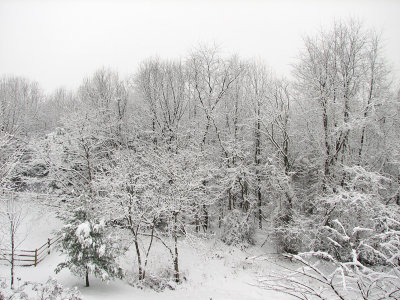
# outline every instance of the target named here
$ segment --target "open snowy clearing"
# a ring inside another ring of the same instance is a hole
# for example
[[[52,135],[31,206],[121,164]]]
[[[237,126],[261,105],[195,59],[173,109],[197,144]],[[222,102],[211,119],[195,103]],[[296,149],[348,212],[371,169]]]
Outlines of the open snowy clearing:
[[[143,289],[127,284],[128,279],[111,281],[107,283],[91,277],[91,287],[84,287],[84,279],[76,277],[68,270],[63,270],[56,275],[54,271],[58,263],[63,262],[63,255],[53,250],[51,254],[35,267],[16,267],[17,287],[26,281],[39,282],[43,283],[51,277],[57,279],[64,287],[69,288],[78,287],[85,299],[208,299],[291,299],[291,297],[271,291],[265,290],[257,286],[257,278],[277,268],[274,264],[263,260],[255,260],[251,258],[273,250],[268,251],[267,246],[262,248],[258,245],[242,250],[235,247],[230,247],[215,239],[204,240],[195,247],[191,246],[189,242],[182,241],[180,246],[181,268],[184,279],[182,284],[175,286],[175,290],[166,289],[160,293],[147,288]],[[20,249],[32,250],[38,247],[46,242],[48,237],[52,237],[55,230],[59,229],[62,225],[61,221],[57,219],[54,212],[46,206],[29,205],[20,234],[23,239]],[[153,259],[150,263],[149,267],[151,274],[157,275],[157,272],[161,272],[166,270],[168,255],[163,248],[158,245],[153,250]],[[130,274],[136,274],[136,258],[131,248],[121,260],[122,267]],[[3,263],[0,267],[0,277],[9,279],[9,267]]]

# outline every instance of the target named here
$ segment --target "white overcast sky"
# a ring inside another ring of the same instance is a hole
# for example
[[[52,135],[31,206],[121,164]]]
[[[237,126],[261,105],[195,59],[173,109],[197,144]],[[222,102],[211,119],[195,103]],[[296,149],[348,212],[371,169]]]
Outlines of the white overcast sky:
[[[288,75],[290,71],[290,64],[294,62],[299,50],[302,46],[302,36],[313,33],[322,27],[333,23],[334,18],[344,18],[355,17],[363,21],[366,27],[374,27],[378,32],[382,30],[387,58],[392,65],[398,79],[400,72],[400,0],[389,0],[329,1],[325,0],[269,1],[254,0],[242,1],[203,1],[182,0],[113,1],[62,1],[58,0],[38,1],[0,0],[0,75],[19,75],[38,81],[44,91],[49,92],[58,87],[77,88],[85,77],[89,76],[97,69],[104,66],[120,72],[122,78],[134,72],[141,61],[151,56],[158,56],[162,58],[181,58],[200,43],[217,43],[224,52],[239,54],[242,58],[254,57],[263,60],[279,74]]]

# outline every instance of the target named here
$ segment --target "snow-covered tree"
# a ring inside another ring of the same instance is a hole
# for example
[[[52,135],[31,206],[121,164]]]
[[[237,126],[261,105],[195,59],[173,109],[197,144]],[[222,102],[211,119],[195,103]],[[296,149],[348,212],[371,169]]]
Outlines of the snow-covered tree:
[[[182,120],[187,108],[187,78],[184,66],[181,62],[166,62],[155,59],[147,61],[141,65],[135,80],[135,87],[138,93],[142,98],[146,109],[150,117],[147,121],[156,137],[154,137],[162,143],[170,143],[178,138],[180,128],[182,125]]]
[[[295,81],[298,97],[308,115],[300,123],[307,123],[303,126],[311,136],[312,145],[319,151],[318,157],[322,174],[322,188],[326,191],[331,188],[335,189],[338,184],[342,186],[345,184],[341,171],[340,165],[366,162],[363,157],[363,153],[380,151],[382,144],[374,144],[379,135],[373,128],[371,121],[377,126],[380,120],[373,120],[374,111],[387,100],[387,91],[391,89],[387,79],[387,69],[382,57],[378,38],[354,19],[344,21],[336,21],[332,27],[315,36],[305,37],[305,48],[300,53],[300,58],[294,69]]]
[[[56,269],[58,273],[62,268],[67,268],[74,274],[85,278],[85,282],[87,287],[89,286],[89,274],[93,274],[97,277],[104,281],[110,279],[122,277],[122,271],[116,261],[119,252],[117,243],[108,232],[104,221],[93,218],[88,218],[87,213],[85,209],[76,209],[71,217],[65,217],[66,224],[61,231],[62,238],[60,247],[62,252],[66,254],[66,261],[59,264]]]
[[[97,213],[108,219],[111,224],[118,224],[117,227],[128,229],[131,234],[137,257],[138,271],[138,276],[139,280],[143,280],[146,275],[146,269],[155,234],[155,226],[159,223],[162,216],[162,199],[160,196],[162,187],[161,182],[162,180],[161,175],[158,171],[158,166],[160,162],[156,153],[145,148],[146,149],[127,150],[127,149],[116,152],[113,157],[115,164],[109,172],[103,174],[99,174],[96,178],[96,187],[99,191],[99,197],[102,203],[102,210]],[[144,236],[149,236],[149,242],[141,238]]]
[[[30,135],[40,128],[41,125],[38,116],[39,107],[43,99],[43,95],[37,82],[31,82],[25,78],[9,76],[3,76],[0,80],[0,131],[2,131],[15,136],[22,135]]]
[[[126,82],[119,79],[118,73],[112,71],[108,69],[102,68],[97,71],[89,78],[85,79],[78,92],[78,97],[82,106],[86,108],[86,110],[95,114],[98,124],[100,124],[104,134],[107,136],[110,143],[113,142],[115,146],[126,142],[126,134],[125,129],[128,98],[128,92]]]
[[[3,191],[0,198],[0,223],[1,227],[0,232],[0,238],[1,244],[0,257],[10,265],[10,285],[13,290],[14,286],[15,272],[16,260],[17,260],[16,253],[23,240],[23,236],[21,236],[21,227],[24,217],[22,209],[22,204],[13,192],[4,193]]]

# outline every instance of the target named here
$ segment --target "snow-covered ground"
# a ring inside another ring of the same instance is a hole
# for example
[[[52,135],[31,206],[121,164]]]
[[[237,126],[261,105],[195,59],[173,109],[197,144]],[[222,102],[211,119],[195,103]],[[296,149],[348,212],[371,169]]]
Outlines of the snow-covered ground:
[[[63,270],[57,274],[53,273],[55,268],[64,258],[55,251],[36,267],[16,267],[17,286],[25,281],[44,282],[51,276],[55,278],[65,287],[71,288],[76,286],[81,292],[85,299],[91,300],[112,299],[144,299],[148,300],[165,299],[177,300],[182,299],[242,299],[292,299],[288,296],[262,289],[257,286],[257,277],[267,273],[276,268],[274,264],[263,260],[256,260],[251,258],[272,251],[265,246],[262,248],[258,245],[242,250],[234,247],[230,247],[215,239],[208,239],[196,243],[197,246],[190,245],[190,243],[182,241],[180,245],[180,267],[184,278],[183,283],[177,286],[175,290],[166,289],[159,293],[148,288],[142,289],[130,285],[125,281],[117,280],[107,283],[91,277],[90,287],[84,287],[84,280],[71,274],[69,270]],[[52,232],[62,226],[61,222],[56,218],[54,212],[47,206],[30,205],[28,210],[23,229],[27,233],[20,249],[34,249],[46,242],[48,237],[52,237]],[[152,251],[152,260],[149,266],[149,271],[156,275],[156,272],[167,268],[168,254],[160,247],[156,246]],[[128,271],[136,272],[136,259],[133,251],[128,251],[126,257],[122,260],[124,268]],[[0,268],[0,277],[9,279],[9,268],[3,264]]]

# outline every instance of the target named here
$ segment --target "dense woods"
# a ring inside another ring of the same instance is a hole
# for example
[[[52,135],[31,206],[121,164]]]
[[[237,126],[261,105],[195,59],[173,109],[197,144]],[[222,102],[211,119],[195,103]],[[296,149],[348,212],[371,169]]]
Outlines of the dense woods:
[[[285,253],[308,268],[303,269],[306,276],[319,269],[313,263],[316,258],[332,263],[335,271],[325,275],[326,289],[344,300],[354,293],[365,299],[400,298],[400,93],[383,55],[380,36],[356,21],[337,21],[329,28],[316,35],[305,37],[291,76],[282,79],[262,61],[222,55],[217,47],[200,45],[180,60],[148,59],[127,79],[121,79],[117,73],[107,68],[99,69],[75,91],[60,90],[44,95],[37,83],[19,77],[3,76],[0,82],[0,147],[1,155],[0,180],[3,193],[26,191],[49,194],[66,224],[62,246],[69,260],[57,268],[69,267],[84,278],[89,286],[89,273],[105,279],[123,276],[114,259],[132,244],[136,252],[137,280],[145,285],[154,244],[162,244],[170,255],[170,277],[177,283],[181,282],[179,244],[182,239],[197,237],[216,237],[227,244],[242,247],[259,242],[254,236],[257,231],[281,253]],[[259,285],[287,293],[323,296],[323,292],[304,287],[282,275],[282,286],[266,279]],[[350,293],[339,280],[347,281],[353,289]]]

